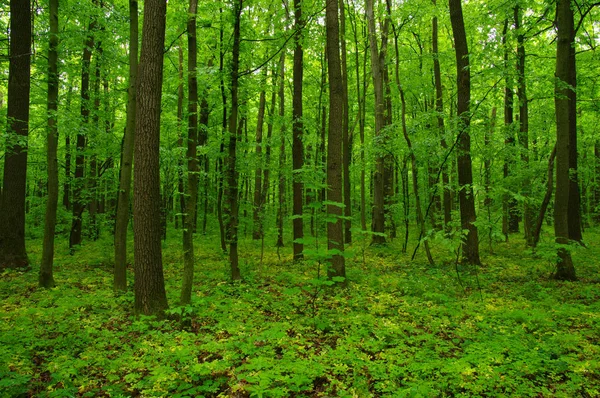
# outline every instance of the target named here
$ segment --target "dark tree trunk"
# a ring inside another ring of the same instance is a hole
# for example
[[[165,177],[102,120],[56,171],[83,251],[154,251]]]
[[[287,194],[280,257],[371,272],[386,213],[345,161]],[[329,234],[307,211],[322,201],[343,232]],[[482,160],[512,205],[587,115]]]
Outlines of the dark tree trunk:
[[[208,91],[206,88],[202,96],[200,103],[199,117],[198,140],[197,145],[200,147],[205,147],[208,142],[208,126],[210,114],[210,110],[208,100]],[[203,188],[202,196],[203,208],[202,229],[202,233],[206,234],[208,211],[209,167],[209,158],[205,151],[198,160],[199,171],[203,169]],[[214,65],[213,58],[209,58],[207,65],[210,70]],[[196,213],[196,220],[197,218],[197,211]]]
[[[4,162],[4,169],[2,189],[2,196],[0,200],[0,270],[6,268],[30,268],[25,245],[25,216],[27,161],[27,140],[29,128],[30,70],[31,56],[31,6],[28,0],[10,0],[10,40],[7,123],[11,136],[16,135],[21,137],[23,144],[10,145],[12,140],[17,141],[14,137],[8,140]]]
[[[262,219],[263,205],[262,199],[263,199],[262,189],[263,167],[264,167],[262,151],[264,117],[266,105],[266,93],[264,89],[260,91],[259,102],[259,106],[257,119],[256,138],[256,145],[255,149],[257,165],[255,172],[254,181],[253,210],[253,217],[254,227],[252,236],[254,240],[260,240],[263,235]],[[266,80],[266,73],[264,77]]]
[[[347,52],[346,44],[345,9],[344,0],[339,0],[340,30],[341,69],[342,73],[343,103],[343,124],[342,135],[343,169],[343,188],[344,208],[343,213],[346,218],[344,221],[344,241],[347,245],[352,243],[352,236],[351,232],[352,224],[351,218],[352,214],[351,197],[350,170],[352,147],[352,143],[349,136],[349,112],[348,81]]]
[[[388,24],[389,19],[386,18],[382,32],[382,39],[381,53],[378,47],[373,4],[374,0],[367,0],[366,9],[368,24],[371,59],[375,98],[375,133],[376,137],[382,137],[385,124],[385,103],[383,81],[383,65],[385,58]],[[384,189],[385,156],[381,153],[376,154],[376,167],[373,178],[373,198],[372,231],[373,233],[372,244],[383,244],[387,241],[384,234],[385,230]]]
[[[302,252],[304,247],[301,241],[303,238],[303,200],[304,196],[302,178],[302,170],[304,163],[303,130],[303,101],[302,97],[303,63],[302,30],[303,23],[302,10],[302,0],[294,0],[295,45],[294,52],[293,75],[293,84],[292,117],[293,121],[292,128],[293,133],[292,148],[292,163],[293,219],[293,251],[294,259],[298,260],[303,258]]]
[[[506,154],[504,159],[503,172],[503,176],[505,180],[512,176],[514,165],[514,149],[515,143],[513,127],[513,105],[514,101],[513,84],[509,68],[509,55],[510,51],[507,42],[507,37],[509,22],[507,18],[504,22],[502,41],[504,49],[504,68],[506,76],[505,80],[504,101],[505,150]],[[508,241],[508,233],[515,233],[519,231],[519,218],[518,214],[517,203],[513,196],[509,194],[503,194],[503,233]]]
[[[144,4],[144,17],[141,54],[139,66],[139,77],[137,83],[137,110],[134,152],[136,167],[134,181],[134,245],[135,267],[135,313],[147,315],[161,314],[168,306],[164,283],[162,260],[160,217],[161,210],[159,153],[160,131],[160,111],[163,74],[163,58],[165,31],[166,1],[161,0],[146,0]]]
[[[279,83],[279,90],[278,94],[279,98],[279,116],[281,121],[280,140],[279,166],[278,171],[278,199],[277,222],[277,226],[278,234],[276,243],[276,247],[284,247],[283,234],[283,221],[285,205],[285,193],[286,185],[284,169],[286,156],[285,151],[285,138],[286,128],[285,123],[283,120],[285,116],[285,79],[284,75],[285,71],[285,51],[282,51],[280,62]]]
[[[437,116],[438,127],[438,131],[440,138],[440,143],[444,153],[448,151],[448,147],[445,136],[443,97],[443,92],[441,78],[441,72],[439,59],[438,40],[438,20],[436,15],[432,20],[432,50],[434,71],[435,97],[435,108]],[[452,202],[449,184],[448,165],[442,164],[442,173],[443,207],[444,227],[447,231],[448,226],[451,221]],[[433,1],[434,6],[437,5],[435,0]]]
[[[558,249],[557,269],[554,278],[560,280],[576,280],[575,268],[569,251],[564,245],[569,245],[571,233],[569,219],[570,215],[569,208],[573,205],[570,201],[571,180],[570,176],[571,134],[570,129],[576,125],[576,120],[571,119],[577,115],[571,111],[571,104],[575,105],[576,96],[574,90],[570,87],[574,87],[575,70],[570,68],[574,66],[571,59],[575,37],[573,15],[570,0],[557,0],[557,22],[558,32],[557,41],[555,97],[555,107],[557,134],[556,149],[556,180],[554,214],[555,239],[557,244],[562,245]]]
[[[223,200],[225,180],[224,165],[223,159],[224,153],[224,137],[220,137],[219,156],[217,162],[217,217],[219,226],[220,238],[220,243],[223,253],[227,253],[227,246],[225,224],[223,217]],[[227,96],[225,90],[225,82],[224,57],[225,57],[223,21],[223,11],[221,7],[219,10],[221,22],[221,27],[219,33],[219,39],[220,47],[219,56],[220,88],[222,103],[222,128],[223,136],[226,132],[228,127],[227,104]]]
[[[231,72],[231,111],[229,117],[229,127],[228,150],[225,173],[226,177],[225,193],[226,203],[227,225],[226,235],[229,242],[229,252],[231,279],[236,280],[241,279],[238,255],[238,237],[239,205],[238,196],[239,192],[238,181],[239,173],[236,167],[237,153],[237,143],[240,138],[241,133],[238,128],[238,88],[239,66],[240,44],[240,19],[243,6],[242,0],[235,0],[233,6],[234,25],[233,36],[232,61]]]
[[[457,113],[459,117],[458,134],[458,153],[457,157],[459,192],[459,202],[461,218],[461,230],[468,230],[462,246],[463,262],[471,264],[480,264],[478,234],[476,224],[475,200],[473,188],[472,167],[470,149],[470,135],[469,131],[470,119],[470,79],[469,54],[462,10],[461,0],[449,0],[450,15],[455,45],[457,72]]]
[[[327,205],[328,217],[334,217],[335,221],[328,221],[327,226],[328,249],[331,253],[331,264],[328,270],[328,278],[340,277],[345,279],[338,284],[346,286],[346,275],[344,258],[343,225],[341,217],[343,213],[341,205],[343,204],[343,167],[342,150],[343,108],[344,92],[340,61],[338,10],[338,1],[328,1],[326,5],[326,31],[329,87],[330,98],[329,105],[329,127],[327,157],[327,201],[331,203]]]
[[[548,164],[547,181],[547,187],[545,195],[542,202],[533,233],[533,247],[536,247],[540,237],[541,231],[542,226],[546,211],[552,196],[553,186],[553,182],[554,164],[556,156],[556,144],[553,149],[549,158]]]
[[[178,148],[183,149],[183,112],[184,90],[184,76],[183,53],[183,47],[179,45],[178,52],[178,76],[179,82],[178,89],[177,112],[177,125],[178,139],[177,144]],[[182,229],[185,228],[185,186],[183,168],[183,161],[182,157],[178,157],[177,162],[178,163],[177,170],[178,186],[177,186],[179,202],[179,210],[180,216],[175,216],[175,227],[178,228],[178,223],[180,219]]]
[[[187,26],[188,46],[188,110],[187,149],[186,153],[187,161],[187,196],[184,228],[183,229],[183,242],[184,262],[180,300],[180,305],[190,305],[194,274],[194,266],[195,260],[193,235],[197,209],[198,185],[198,171],[199,171],[197,154],[198,136],[198,93],[197,70],[197,48],[196,25],[197,0],[190,0],[189,5]]]
[[[96,27],[96,23],[94,19],[89,24],[87,36],[84,45],[82,63],[81,88],[81,108],[80,112],[82,125],[78,131],[76,139],[75,164],[75,170],[73,182],[72,215],[72,223],[69,241],[69,247],[71,251],[77,246],[81,244],[82,238],[82,216],[85,209],[85,202],[82,196],[82,192],[84,187],[85,161],[85,156],[84,152],[87,144],[87,131],[89,128],[90,106],[90,94],[89,89],[91,60],[94,43],[94,38],[93,34]]]
[[[530,201],[531,187],[530,189],[531,181],[529,177],[529,127],[528,100],[526,91],[524,34],[521,28],[521,23],[520,8],[517,4],[514,9],[514,16],[515,28],[517,32],[517,94],[519,101],[519,141],[522,165],[524,170],[525,176],[522,186],[522,193],[525,199],[523,210],[523,226],[525,239],[528,246],[533,246],[533,210]]]
[[[130,23],[129,42],[129,79],[126,124],[121,159],[119,187],[117,199],[117,211],[115,223],[115,234],[114,243],[115,247],[114,286],[115,291],[124,291],[127,287],[126,273],[127,261],[127,228],[129,221],[131,185],[134,149],[134,140],[136,125],[136,87],[138,64],[138,4],[136,0],[129,0]]]
[[[54,238],[56,226],[59,190],[58,159],[57,153],[58,143],[58,136],[57,119],[59,83],[58,66],[58,6],[59,0],[49,0],[49,18],[50,30],[48,56],[48,81],[47,104],[47,156],[48,178],[48,197],[46,205],[44,234],[42,258],[39,277],[39,286],[46,288],[55,287],[55,282],[53,276]]]

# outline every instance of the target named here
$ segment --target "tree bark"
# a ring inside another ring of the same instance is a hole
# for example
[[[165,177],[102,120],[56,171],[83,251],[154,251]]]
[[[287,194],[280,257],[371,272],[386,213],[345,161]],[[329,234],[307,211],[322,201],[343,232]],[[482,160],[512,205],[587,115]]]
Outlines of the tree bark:
[[[252,236],[254,240],[259,240],[263,237],[262,216],[263,208],[262,197],[263,199],[262,190],[263,167],[265,167],[263,160],[262,149],[264,118],[266,103],[266,93],[264,89],[260,91],[259,100],[259,106],[257,119],[256,136],[256,143],[255,150],[257,165],[255,170],[254,183],[253,208],[253,217],[254,227]],[[266,79],[266,73],[263,77]]]
[[[78,131],[76,139],[75,164],[75,169],[74,178],[72,181],[73,186],[72,199],[72,223],[69,240],[69,246],[72,254],[75,247],[81,244],[82,238],[82,216],[85,209],[85,204],[82,194],[84,185],[85,163],[85,156],[84,152],[87,144],[87,135],[89,128],[90,106],[90,95],[89,90],[91,58],[94,45],[94,31],[96,27],[96,22],[93,18],[88,27],[88,31],[83,50],[81,82],[81,108],[80,112],[82,125]]]
[[[555,108],[557,135],[556,148],[556,179],[554,213],[555,241],[559,245],[557,267],[554,278],[560,280],[576,280],[575,268],[569,250],[565,247],[570,241],[569,207],[572,206],[570,194],[571,182],[570,173],[571,137],[570,130],[577,122],[571,119],[576,116],[570,109],[571,103],[576,101],[573,82],[575,71],[572,67],[571,54],[573,50],[575,33],[574,28],[573,14],[570,0],[557,0],[557,25],[558,29],[557,38],[555,98]]]
[[[53,275],[54,239],[56,226],[59,190],[58,161],[57,151],[58,145],[58,134],[57,119],[59,83],[58,66],[58,0],[49,0],[49,20],[50,30],[48,56],[48,80],[47,103],[47,156],[48,178],[48,196],[46,205],[44,235],[42,258],[39,277],[39,286],[46,288],[54,287],[55,283]]]
[[[239,67],[240,43],[240,22],[243,5],[242,0],[235,0],[233,6],[234,27],[233,34],[232,62],[231,71],[231,111],[229,117],[229,127],[228,150],[225,173],[226,177],[225,196],[226,200],[227,228],[226,236],[229,242],[229,254],[231,278],[233,281],[241,279],[238,255],[238,237],[239,205],[238,198],[239,190],[238,183],[239,173],[236,167],[237,153],[237,143],[240,139],[241,133],[238,128],[238,89]]]
[[[438,19],[435,15],[432,20],[432,49],[434,72],[435,98],[435,108],[437,116],[438,128],[438,132],[442,149],[446,152],[448,147],[445,137],[443,95],[443,91],[441,79],[441,72],[439,59],[438,38]],[[452,202],[449,184],[449,178],[447,165],[443,164],[442,177],[444,229],[447,229],[451,219]],[[433,0],[434,6],[437,6],[437,1]]]
[[[193,283],[195,258],[193,238],[197,207],[198,187],[198,171],[199,171],[197,154],[198,134],[198,93],[197,70],[197,48],[196,25],[197,0],[190,0],[189,4],[187,25],[188,47],[188,127],[186,156],[187,160],[187,193],[185,221],[183,232],[183,242],[184,262],[180,300],[180,305],[186,305],[190,303]]]
[[[519,101],[519,140],[522,165],[525,176],[524,180],[522,184],[523,195],[525,199],[523,210],[523,226],[525,239],[527,246],[533,246],[533,211],[531,203],[531,188],[530,190],[531,181],[529,174],[529,124],[528,101],[526,89],[525,66],[525,55],[524,34],[521,27],[520,5],[514,6],[514,16],[515,28],[517,32],[517,94]]]
[[[383,64],[385,60],[385,53],[389,21],[387,17],[382,29],[382,40],[381,53],[378,48],[375,20],[373,6],[374,0],[367,0],[366,5],[366,14],[368,22],[368,26],[372,71],[372,76],[374,85],[375,101],[375,134],[380,140],[383,135],[382,131],[385,125],[385,105],[383,81]],[[372,229],[373,235],[372,240],[372,244],[386,244],[386,239],[384,234],[385,230],[385,202],[384,188],[385,156],[379,152],[376,156],[376,167],[373,178],[373,200]]]
[[[127,287],[126,271],[127,263],[127,234],[130,210],[131,185],[134,150],[134,141],[136,125],[136,86],[138,67],[138,5],[137,0],[129,0],[129,7],[130,22],[129,33],[129,78],[126,123],[122,152],[118,195],[117,200],[117,210],[115,224],[115,234],[114,243],[115,247],[114,286],[114,291],[124,291]]]
[[[165,290],[162,261],[160,217],[161,208],[159,155],[161,100],[163,73],[163,58],[165,31],[166,2],[162,0],[146,0],[144,4],[144,19],[142,35],[142,43],[137,90],[137,106],[134,154],[136,165],[134,184],[134,245],[135,267],[135,310],[137,314],[152,315],[160,315],[168,306]]]
[[[27,140],[29,129],[30,71],[31,57],[31,6],[28,0],[10,0],[10,41],[7,121],[10,134],[7,139],[4,167],[2,195],[0,199],[0,270],[6,268],[30,268],[25,243],[25,214],[27,163]]]
[[[329,106],[329,127],[327,157],[327,184],[328,188],[327,195],[327,208],[328,218],[334,218],[328,221],[327,226],[328,249],[331,256],[331,265],[328,269],[328,278],[340,277],[345,279],[338,284],[346,286],[346,278],[344,255],[343,226],[341,217],[343,213],[342,209],[343,201],[343,166],[342,151],[343,108],[344,92],[340,61],[338,6],[337,1],[328,1],[326,5],[326,30],[329,90],[330,97]]]
[[[341,63],[343,96],[343,118],[342,141],[343,171],[343,190],[344,206],[343,210],[344,218],[344,241],[347,245],[352,243],[352,222],[351,218],[352,214],[351,197],[350,170],[350,166],[352,159],[352,140],[350,139],[349,124],[349,108],[348,85],[347,49],[346,44],[345,9],[344,0],[339,0],[340,34]]]
[[[510,51],[508,46],[507,39],[509,20],[505,18],[502,36],[502,41],[504,49],[504,56],[503,64],[506,76],[505,78],[504,101],[504,115],[505,137],[504,143],[506,155],[505,154],[503,169],[503,176],[505,180],[512,176],[514,165],[514,147],[515,143],[513,127],[513,107],[514,101],[513,84],[509,67],[509,55]],[[519,231],[519,223],[517,205],[516,200],[509,194],[503,194],[503,233],[507,241],[510,233],[515,233]]]
[[[293,255],[295,260],[299,260],[303,258],[303,250],[304,246],[301,241],[304,237],[303,226],[303,197],[304,199],[302,176],[302,169],[304,165],[303,124],[303,101],[302,97],[303,65],[303,56],[302,33],[303,27],[302,4],[302,0],[294,0],[295,45],[294,50],[293,77],[293,82],[292,117],[293,121],[292,128],[293,135],[292,144],[292,175],[293,207],[292,211],[293,217]]]
[[[553,188],[553,184],[554,164],[556,156],[556,144],[551,153],[548,161],[547,184],[547,189],[541,205],[540,210],[538,215],[533,233],[533,247],[535,248],[539,240],[543,223],[544,218],[552,195]]]
[[[279,90],[278,94],[279,98],[279,115],[281,123],[280,136],[280,148],[278,174],[278,199],[277,222],[277,228],[278,234],[276,243],[276,247],[284,247],[283,234],[283,221],[285,205],[285,198],[286,182],[284,170],[286,156],[285,149],[285,138],[286,128],[284,120],[285,114],[285,51],[282,51],[280,62],[279,83]]]
[[[473,188],[472,167],[470,149],[470,135],[469,131],[470,119],[470,79],[469,54],[462,10],[461,0],[449,0],[450,15],[455,45],[457,72],[457,114],[459,118],[458,125],[458,154],[457,158],[459,191],[459,201],[462,230],[468,230],[462,246],[463,256],[463,262],[470,264],[480,264],[478,234],[476,224],[475,200]]]

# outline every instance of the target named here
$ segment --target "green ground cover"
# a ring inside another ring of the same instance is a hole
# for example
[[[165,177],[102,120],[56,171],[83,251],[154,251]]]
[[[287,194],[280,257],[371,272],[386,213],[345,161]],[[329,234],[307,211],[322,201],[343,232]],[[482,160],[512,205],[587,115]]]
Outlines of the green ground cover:
[[[600,397],[600,235],[597,231],[586,232],[587,247],[573,252],[580,281],[573,283],[551,281],[551,253],[543,248],[534,256],[515,235],[509,243],[495,244],[495,254],[485,253],[482,268],[454,266],[454,253],[436,253],[439,266],[426,266],[423,254],[413,263],[394,246],[372,249],[356,243],[348,260],[349,289],[331,289],[322,277],[325,269],[313,260],[293,265],[289,248],[282,249],[280,258],[270,246],[260,263],[260,245],[245,239],[240,246],[243,284],[227,283],[228,259],[217,249],[215,237],[197,237],[197,269],[192,306],[177,307],[182,264],[179,234],[174,233],[164,245],[164,266],[171,309],[166,320],[133,317],[133,293],[116,296],[112,291],[111,244],[109,239],[87,244],[73,257],[63,245],[57,248],[56,271],[57,289],[37,289],[37,268],[28,273],[4,272],[0,286],[0,397],[48,396],[175,397],[367,397],[372,396],[427,397],[477,396],[492,397]],[[28,244],[33,265],[38,264],[41,250],[38,241]]]

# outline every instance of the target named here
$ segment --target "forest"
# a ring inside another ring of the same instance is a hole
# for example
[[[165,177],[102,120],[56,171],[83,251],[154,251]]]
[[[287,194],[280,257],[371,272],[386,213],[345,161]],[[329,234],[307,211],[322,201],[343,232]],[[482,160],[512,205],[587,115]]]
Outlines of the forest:
[[[5,0],[0,3],[0,291],[0,397],[600,397],[600,50],[600,3],[589,0],[292,0],[80,0]]]

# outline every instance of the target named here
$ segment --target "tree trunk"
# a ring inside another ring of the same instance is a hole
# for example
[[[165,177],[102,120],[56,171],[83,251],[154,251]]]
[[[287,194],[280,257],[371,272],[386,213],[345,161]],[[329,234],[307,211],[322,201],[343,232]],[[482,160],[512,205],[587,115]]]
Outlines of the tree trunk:
[[[220,137],[219,156],[217,162],[217,217],[219,226],[221,250],[225,253],[227,253],[227,247],[225,223],[223,217],[223,200],[225,180],[224,165],[223,159],[224,153],[224,137]],[[221,27],[219,33],[219,39],[220,47],[219,56],[220,88],[222,103],[222,132],[224,136],[228,128],[227,101],[227,96],[225,90],[225,82],[224,57],[225,57],[223,21],[223,11],[221,7],[219,10],[221,22]]]
[[[461,4],[461,0],[449,0],[450,15],[455,45],[457,72],[457,114],[459,118],[458,123],[458,153],[457,157],[459,192],[459,202],[461,218],[461,230],[468,230],[462,246],[463,256],[463,262],[471,264],[480,264],[478,234],[476,224],[475,200],[473,188],[472,167],[470,149],[470,135],[469,131],[470,119],[470,72],[467,41]]]
[[[130,210],[131,184],[133,163],[135,128],[136,130],[136,86],[138,66],[138,5],[137,0],[129,0],[130,23],[129,40],[129,78],[126,123],[122,152],[118,195],[117,200],[117,211],[115,223],[115,234],[114,243],[115,247],[114,286],[114,291],[124,291],[127,287],[126,271],[127,263],[127,234]]]
[[[85,156],[84,152],[87,144],[87,135],[89,128],[90,106],[90,95],[89,91],[90,71],[92,52],[94,45],[94,31],[96,27],[96,21],[92,20],[88,27],[88,33],[84,45],[82,63],[81,88],[81,111],[82,125],[78,131],[76,140],[75,163],[75,172],[73,181],[72,210],[72,223],[69,241],[69,246],[72,254],[75,247],[81,244],[82,238],[82,216],[85,209],[85,203],[82,194],[84,186],[85,162]]]
[[[512,84],[511,74],[509,70],[509,55],[510,51],[507,42],[507,37],[509,20],[505,18],[502,36],[502,41],[504,49],[504,68],[505,72],[504,109],[505,141],[504,141],[506,156],[505,154],[503,169],[503,176],[505,180],[512,176],[514,165],[514,147],[515,143],[513,127],[513,110],[514,96]],[[509,194],[503,194],[503,233],[507,241],[510,233],[515,233],[519,231],[519,223],[517,205],[516,200]]]
[[[517,32],[517,94],[519,101],[519,135],[518,133],[520,148],[522,165],[525,176],[522,186],[523,192],[523,196],[525,200],[523,210],[523,226],[525,239],[527,246],[533,246],[533,211],[531,202],[531,180],[529,176],[529,127],[528,100],[526,92],[525,65],[525,57],[524,34],[521,28],[520,6],[514,6],[514,16],[515,28]]]
[[[187,193],[185,221],[183,232],[183,242],[184,262],[180,300],[180,305],[190,304],[193,283],[195,258],[193,237],[198,193],[198,171],[199,171],[197,154],[198,134],[198,93],[197,70],[197,49],[196,26],[197,0],[190,0],[189,5],[187,26],[188,44],[188,123],[187,146]]]
[[[560,280],[576,280],[575,268],[569,250],[565,247],[570,241],[569,207],[571,206],[570,197],[571,180],[570,176],[571,134],[570,130],[577,122],[571,119],[577,115],[570,111],[571,105],[576,99],[573,82],[575,77],[575,71],[571,59],[575,37],[573,15],[570,0],[557,0],[557,25],[558,29],[557,38],[555,98],[555,108],[557,135],[556,148],[556,180],[554,214],[555,240],[559,246],[558,253],[557,269],[554,278]]]
[[[540,210],[538,215],[533,233],[533,247],[535,248],[539,240],[543,223],[544,217],[552,195],[553,187],[553,182],[554,164],[556,156],[556,144],[553,149],[549,158],[548,164],[547,181],[547,189],[541,205]]]
[[[600,140],[597,140],[594,144],[594,158],[595,182],[593,192],[593,199],[592,208],[593,220],[595,221],[596,225],[600,224]]]
[[[441,72],[439,59],[438,38],[438,19],[435,15],[432,20],[432,50],[434,71],[435,97],[435,109],[437,116],[439,138],[442,149],[447,153],[448,147],[445,136],[443,97],[443,91],[441,79]],[[442,164],[442,180],[443,202],[444,227],[447,231],[448,226],[451,221],[451,217],[452,203],[447,165]],[[438,6],[436,0],[433,1],[434,6]]]
[[[23,0],[10,0],[10,33],[8,99],[7,117],[9,126],[10,137],[7,141],[4,162],[4,167],[2,195],[0,199],[0,270],[6,268],[30,268],[25,245],[25,216],[27,161],[27,140],[29,128],[30,70],[31,56],[31,6],[29,1]],[[21,140],[23,144],[11,144]]]
[[[177,147],[183,150],[183,112],[184,90],[184,76],[183,53],[183,48],[180,44],[178,48],[178,78],[179,82],[178,87],[177,114],[177,128],[178,136]],[[181,228],[185,228],[185,186],[183,168],[183,161],[182,157],[178,157],[177,161],[178,163],[177,170],[178,186],[177,186],[179,202],[179,210],[180,216],[175,216],[175,227],[178,228],[179,219],[181,222]]]
[[[263,167],[269,168],[263,164],[262,148],[263,134],[264,117],[266,105],[266,93],[264,89],[260,91],[259,102],[259,106],[257,119],[256,138],[256,145],[255,149],[257,165],[255,170],[253,204],[253,217],[254,227],[252,236],[254,240],[259,240],[263,237],[262,218],[263,207],[262,198],[263,198],[262,189]],[[266,80],[266,73],[264,77]]]
[[[139,77],[137,83],[137,106],[134,154],[136,165],[134,184],[134,245],[135,267],[135,310],[137,314],[152,315],[160,315],[168,306],[165,290],[162,262],[160,215],[161,210],[159,153],[161,100],[163,73],[163,58],[165,30],[166,2],[161,0],[146,0],[144,4],[144,17],[141,54],[139,66]]]
[[[293,251],[294,259],[298,260],[303,258],[303,250],[304,246],[301,241],[303,238],[303,197],[304,199],[302,176],[302,170],[304,163],[303,130],[303,101],[302,97],[303,63],[302,30],[303,23],[302,10],[302,0],[294,0],[295,45],[294,50],[293,77],[293,93],[292,106],[293,104],[292,117],[293,121],[292,128],[293,133],[292,148],[292,162],[293,220]]]
[[[375,136],[381,138],[385,124],[385,105],[383,81],[383,64],[385,60],[385,50],[387,38],[387,29],[389,19],[386,18],[382,32],[382,46],[381,53],[378,49],[377,38],[373,5],[374,0],[367,0],[366,7],[366,16],[368,21],[368,25],[370,49],[375,98]],[[372,229],[373,235],[372,240],[372,244],[385,244],[386,240],[385,235],[384,184],[385,162],[385,156],[381,153],[376,154],[376,167],[373,178],[373,200]]]
[[[285,195],[286,185],[284,169],[286,156],[285,151],[285,136],[286,128],[284,120],[285,114],[285,79],[284,75],[285,71],[285,51],[282,51],[280,62],[279,83],[279,90],[278,94],[279,98],[279,115],[281,123],[280,136],[280,148],[278,174],[278,199],[277,222],[277,226],[278,234],[276,243],[276,247],[284,247],[283,234],[283,222],[285,203]]]
[[[57,119],[59,82],[58,67],[58,0],[49,0],[49,18],[50,30],[48,56],[47,128],[47,156],[48,178],[48,196],[46,205],[44,234],[42,258],[39,277],[39,287],[50,288],[55,286],[53,275],[54,241],[56,226],[59,190],[58,161],[57,151],[58,145],[58,136]]]
[[[340,285],[346,286],[345,276],[346,277],[344,257],[343,225],[341,217],[343,213],[342,209],[343,201],[343,170],[342,147],[343,111],[344,92],[340,61],[338,10],[338,1],[328,1],[326,5],[326,31],[329,87],[330,98],[329,105],[329,126],[327,157],[327,199],[328,203],[327,208],[328,218],[335,218],[327,223],[328,250],[331,256],[331,264],[328,270],[328,278],[340,277],[344,278],[343,282],[337,281]]]
[[[238,181],[239,172],[236,167],[237,153],[237,143],[241,136],[238,126],[238,88],[239,66],[240,44],[240,19],[243,6],[242,0],[235,0],[233,6],[234,25],[233,36],[232,61],[231,72],[231,111],[229,117],[229,127],[228,150],[225,173],[226,177],[225,196],[226,200],[227,228],[226,236],[229,242],[229,252],[231,279],[235,281],[241,279],[238,255],[238,237],[239,205],[238,196],[239,192]]]
[[[352,235],[351,231],[352,225],[351,187],[350,180],[350,165],[352,160],[351,156],[352,152],[352,142],[349,136],[349,112],[348,81],[347,52],[346,44],[345,9],[344,0],[339,0],[340,32],[341,65],[342,77],[343,99],[343,120],[342,139],[343,173],[343,190],[344,206],[343,213],[345,218],[344,223],[344,241],[347,245],[352,243]]]

